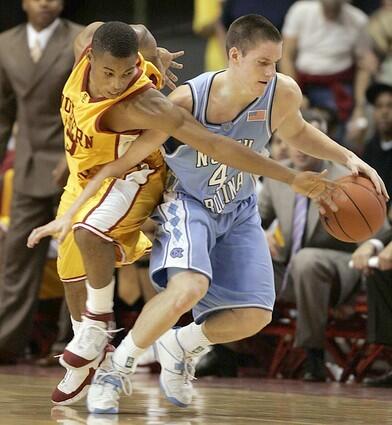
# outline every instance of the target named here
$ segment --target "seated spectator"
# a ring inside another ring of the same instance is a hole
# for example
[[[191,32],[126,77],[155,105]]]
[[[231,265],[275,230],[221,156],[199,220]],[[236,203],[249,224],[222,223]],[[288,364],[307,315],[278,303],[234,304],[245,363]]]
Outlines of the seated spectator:
[[[296,1],[287,13],[282,31],[284,39],[283,55],[280,66],[281,72],[290,75],[298,82],[311,105],[329,108],[337,112],[341,124],[335,138],[342,142],[344,135],[344,124],[350,116],[354,109],[362,109],[365,100],[364,95],[369,79],[369,72],[360,60],[363,48],[361,35],[367,22],[367,16],[359,9],[349,4],[344,0],[320,0],[316,1]]]
[[[367,89],[367,98],[370,104],[374,106],[373,116],[375,132],[373,137],[367,142],[363,156],[363,159],[370,165],[375,168],[384,182],[390,194],[392,191],[392,85],[377,83]]]
[[[347,265],[356,246],[335,239],[324,230],[319,219],[318,208],[315,204],[297,196],[282,183],[265,178],[259,206],[263,227],[268,228],[274,220],[278,220],[278,228],[272,231],[266,232],[274,265],[277,300],[295,303],[297,310],[297,325],[294,346],[304,348],[306,352],[305,374],[304,379],[310,381],[325,381],[326,377],[324,348],[325,330],[328,318],[328,311],[330,306],[334,307],[348,300],[355,290],[359,281],[359,271],[349,269]],[[289,147],[291,166],[300,171],[320,171],[327,168],[329,178],[335,179],[349,172],[342,167],[313,158]],[[314,112],[305,112],[304,116],[307,121],[322,130],[326,131],[326,123],[320,115]]]
[[[383,0],[380,8],[371,15],[367,27],[367,32],[370,38],[372,49],[375,55],[375,61],[373,70],[374,72],[373,76],[376,81],[392,85],[392,15],[392,0]]]
[[[270,154],[271,158],[276,160],[278,161],[282,161],[288,159],[288,145],[275,133],[274,133],[271,138],[269,145]]]
[[[364,243],[355,251],[352,258],[355,268],[367,274],[366,279],[368,295],[368,343],[381,344],[386,346],[392,349],[392,246],[392,229],[389,229],[381,238],[382,240],[375,243],[373,240]],[[382,376],[375,378],[368,378],[364,380],[364,384],[368,386],[381,387],[388,387],[392,388],[392,368]],[[375,268],[370,271],[368,264],[369,257],[378,256],[379,262],[378,268]],[[384,247],[383,248],[383,244],[388,244]]]

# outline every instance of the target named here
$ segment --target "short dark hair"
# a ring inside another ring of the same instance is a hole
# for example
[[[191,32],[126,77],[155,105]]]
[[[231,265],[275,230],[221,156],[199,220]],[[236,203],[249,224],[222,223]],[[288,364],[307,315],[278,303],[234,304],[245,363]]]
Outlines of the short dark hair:
[[[392,94],[392,86],[388,84],[382,83],[375,83],[368,87],[368,88],[366,92],[366,96],[369,103],[373,105],[375,104],[378,98],[381,94],[388,93]]]
[[[93,53],[98,53],[98,54],[106,52],[110,53],[113,57],[123,58],[138,54],[138,40],[136,32],[127,24],[117,21],[113,21],[102,24],[94,33],[92,41],[92,49]]]
[[[267,19],[261,15],[253,14],[249,14],[238,18],[229,27],[226,39],[226,48],[227,54],[232,47],[235,47],[239,49],[244,56],[250,48],[254,46],[257,41],[272,41],[277,43],[282,41],[282,37],[278,29]]]

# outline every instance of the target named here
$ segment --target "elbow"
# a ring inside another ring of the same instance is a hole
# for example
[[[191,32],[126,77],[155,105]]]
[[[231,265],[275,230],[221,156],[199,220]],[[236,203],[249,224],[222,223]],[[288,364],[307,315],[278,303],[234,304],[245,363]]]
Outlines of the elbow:
[[[184,125],[186,120],[181,108],[177,107],[173,107],[169,114],[167,114],[166,127],[165,132],[166,130],[166,133],[172,136],[176,137],[176,134],[181,130]]]

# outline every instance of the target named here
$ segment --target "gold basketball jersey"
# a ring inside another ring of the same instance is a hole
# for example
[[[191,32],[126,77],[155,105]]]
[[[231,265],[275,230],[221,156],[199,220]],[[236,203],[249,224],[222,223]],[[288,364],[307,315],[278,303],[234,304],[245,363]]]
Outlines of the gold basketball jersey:
[[[83,56],[69,77],[63,89],[61,107],[61,114],[64,126],[64,136],[67,161],[70,172],[67,188],[78,186],[85,186],[94,167],[105,164],[118,158],[125,152],[130,143],[140,134],[140,130],[131,130],[127,132],[117,133],[102,129],[100,125],[101,118],[106,111],[118,102],[131,97],[153,87],[161,88],[162,78],[156,67],[151,63],[145,60],[140,53],[135,76],[124,93],[114,99],[100,98],[92,98],[87,91],[88,80],[90,69],[90,65],[86,55]],[[158,151],[146,159],[146,163],[153,168],[162,164],[163,160]]]

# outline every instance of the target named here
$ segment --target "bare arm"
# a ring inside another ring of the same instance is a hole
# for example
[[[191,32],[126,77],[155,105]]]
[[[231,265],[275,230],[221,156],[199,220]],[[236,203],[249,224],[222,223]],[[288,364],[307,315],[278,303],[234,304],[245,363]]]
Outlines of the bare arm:
[[[146,92],[127,106],[121,105],[110,113],[106,118],[110,118],[111,128],[114,132],[120,132],[133,127],[135,122],[139,123],[142,128],[148,128],[130,147],[123,157],[106,165],[91,179],[82,193],[64,215],[44,226],[33,230],[28,240],[28,246],[33,247],[44,236],[57,234],[59,241],[63,239],[71,228],[73,216],[86,201],[97,192],[105,178],[112,176],[116,177],[121,175],[136,165],[163,143],[171,135],[215,159],[232,167],[259,175],[263,175],[290,184],[295,191],[314,198],[323,196],[328,204],[330,199],[330,193],[334,186],[317,173],[305,172],[299,173],[257,153],[235,141],[222,135],[211,133],[198,123],[188,111],[192,106],[191,96],[189,87],[183,85],[171,95],[172,102],[156,90],[150,90]]]
[[[387,191],[383,182],[375,170],[359,158],[352,152],[335,142],[326,135],[305,121],[299,109],[302,98],[301,92],[298,86],[290,77],[284,76],[280,76],[278,84],[279,86],[273,110],[273,117],[272,124],[280,137],[292,146],[301,151],[316,158],[333,161],[346,166],[355,175],[361,172],[367,175],[372,181],[378,193],[383,193],[386,198],[389,199]]]
[[[234,168],[254,174],[267,176],[289,184],[293,182],[296,172],[280,164],[253,151],[230,138],[209,131],[197,121],[190,113],[192,106],[192,99],[189,86],[182,86],[172,93],[169,99],[155,90],[151,90],[129,105],[129,109],[125,108],[121,111],[114,111],[109,118],[112,130],[120,132],[132,127],[130,117],[143,128],[157,130],[174,137],[184,143],[222,163],[226,164]],[[130,157],[134,158],[132,166],[144,158],[136,150],[140,144],[151,143],[150,133],[146,132],[130,147]]]

